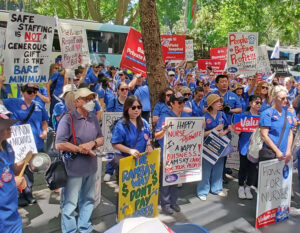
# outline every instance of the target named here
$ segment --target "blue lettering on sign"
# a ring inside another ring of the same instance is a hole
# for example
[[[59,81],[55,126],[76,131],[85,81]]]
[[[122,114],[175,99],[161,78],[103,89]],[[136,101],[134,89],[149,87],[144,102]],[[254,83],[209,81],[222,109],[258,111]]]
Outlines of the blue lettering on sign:
[[[231,67],[227,69],[229,70],[228,71],[231,73],[235,73],[239,70],[235,67]]]
[[[30,82],[37,83],[43,83],[48,82],[47,77],[46,75],[20,75],[18,76],[10,76],[8,82],[9,83],[26,83]]]
[[[40,66],[33,66],[27,65],[29,66],[24,66],[20,67],[19,65],[15,65],[14,68],[14,74],[21,74],[36,73],[38,72],[38,67]]]

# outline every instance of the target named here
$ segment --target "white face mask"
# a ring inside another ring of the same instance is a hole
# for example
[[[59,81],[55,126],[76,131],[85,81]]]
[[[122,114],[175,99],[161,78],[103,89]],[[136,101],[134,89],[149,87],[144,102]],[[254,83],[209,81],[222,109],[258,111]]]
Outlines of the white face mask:
[[[95,106],[95,104],[93,100],[92,100],[87,103],[83,105],[83,108],[89,112],[93,111]]]

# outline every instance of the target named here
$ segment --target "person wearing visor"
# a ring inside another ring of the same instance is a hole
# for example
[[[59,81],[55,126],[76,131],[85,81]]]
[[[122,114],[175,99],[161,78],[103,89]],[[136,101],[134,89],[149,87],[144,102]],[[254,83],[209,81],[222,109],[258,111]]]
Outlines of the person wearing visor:
[[[66,152],[63,158],[67,174],[68,176],[66,185],[62,190],[61,221],[61,228],[63,233],[70,232],[89,232],[93,231],[90,219],[94,206],[94,195],[97,166],[97,158],[95,152],[92,151],[103,145],[104,141],[100,126],[96,115],[91,112],[94,108],[94,100],[96,97],[96,93],[92,92],[87,88],[79,88],[75,93],[75,103],[76,109],[67,114],[62,117],[58,125],[55,145],[57,150]],[[78,216],[75,217],[75,211],[78,205]]]
[[[18,212],[18,193],[17,188],[26,188],[26,182],[24,177],[15,176],[15,174],[18,175],[24,164],[23,160],[15,164],[15,157],[13,149],[11,145],[7,141],[11,136],[11,126],[15,124],[18,120],[11,119],[9,118],[10,112],[2,105],[0,105],[0,233],[22,233],[22,221],[20,216]]]
[[[47,137],[48,123],[49,118],[48,113],[45,108],[38,104],[36,102],[34,99],[39,89],[36,84],[31,83],[27,83],[21,87],[22,98],[11,98],[2,100],[4,105],[12,114],[12,119],[15,119],[19,121],[18,124],[30,124],[35,142],[38,152],[42,152],[44,148],[44,141]],[[23,191],[19,198],[19,206],[25,206],[28,204],[32,204],[36,203],[36,199],[33,198],[32,192],[32,188],[34,180],[33,173],[26,167],[24,176],[27,183],[27,187]]]
[[[160,174],[163,174],[163,164],[162,166],[163,158],[163,146],[164,136],[168,129],[168,125],[165,125],[165,117],[189,117],[189,115],[184,112],[184,105],[187,100],[180,92],[171,95],[168,103],[171,109],[167,112],[161,116],[159,118],[157,123],[156,128],[155,138],[157,139],[161,149],[161,159]],[[177,203],[178,195],[178,185],[162,186],[162,175],[160,175],[160,194],[159,196],[160,200],[160,204],[162,208],[164,214],[171,215],[175,212],[173,211],[180,212],[181,209]]]

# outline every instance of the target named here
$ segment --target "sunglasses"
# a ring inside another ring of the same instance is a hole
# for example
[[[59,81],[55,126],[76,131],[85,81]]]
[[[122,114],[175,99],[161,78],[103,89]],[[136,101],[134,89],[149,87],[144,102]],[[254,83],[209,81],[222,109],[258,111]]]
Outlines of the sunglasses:
[[[130,90],[127,88],[120,88],[120,90],[121,92]]]
[[[182,95],[185,96],[189,97],[191,94],[190,93],[186,93]]]
[[[181,101],[177,101],[179,105],[181,105],[185,103],[186,102]]]
[[[288,100],[288,98],[286,97],[281,97],[283,98],[278,97],[281,101]]]
[[[137,110],[135,109],[141,110],[142,108],[142,106],[140,105],[136,106],[132,106],[131,109],[133,110]]]
[[[123,74],[119,74],[119,76],[123,76]]]
[[[261,89],[265,89],[268,90],[269,88],[265,86],[262,86]]]
[[[81,99],[85,101],[85,102],[89,102],[95,99],[93,98],[82,97]]]
[[[28,95],[35,94],[37,94],[37,90],[30,90],[26,91]]]
[[[260,105],[263,103],[259,101],[256,101],[255,104]]]
[[[54,69],[59,69],[59,67],[54,67]]]
[[[169,97],[173,94],[166,94],[166,97]]]

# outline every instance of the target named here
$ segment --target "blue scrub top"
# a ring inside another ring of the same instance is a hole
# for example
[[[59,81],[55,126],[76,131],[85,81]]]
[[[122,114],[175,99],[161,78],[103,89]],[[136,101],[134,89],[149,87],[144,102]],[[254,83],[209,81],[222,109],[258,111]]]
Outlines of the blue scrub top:
[[[189,99],[188,102],[187,100],[184,106],[184,108],[190,108],[192,111],[192,103]],[[191,117],[192,116],[192,112],[188,113],[187,111],[186,114]]]
[[[27,123],[30,124],[38,151],[39,151],[43,150],[44,146],[44,141],[40,136],[42,133],[42,122],[50,120],[47,112],[45,108],[43,108],[37,104],[36,104],[35,108]],[[31,104],[28,108],[23,99],[15,98],[8,98],[10,99],[5,99],[4,98],[3,103],[7,109],[13,113],[12,118],[21,121],[25,120],[32,106],[34,101],[33,100]]]
[[[245,99],[242,97],[239,98],[239,99],[242,106],[242,113],[246,112],[246,109],[247,107]]]
[[[193,98],[192,103],[192,116],[195,117],[199,117],[203,116],[203,100],[201,100],[199,105],[198,106],[196,102]]]
[[[107,107],[109,103],[115,96],[115,95],[113,91],[111,89],[107,88],[105,89],[101,88],[97,91],[98,97],[98,98],[102,98],[100,99],[104,98],[104,102]]]
[[[205,121],[206,125],[205,127],[205,131],[211,130],[212,129],[216,127],[220,124],[224,124],[224,128],[231,124],[228,120],[224,112],[218,110],[216,118],[214,119],[212,115],[208,112],[204,113]]]
[[[86,78],[85,76],[84,83],[85,83],[89,85],[90,84],[96,83],[98,81],[98,77],[94,74],[93,70],[91,68],[91,71],[87,73]]]
[[[40,92],[43,96],[48,97],[48,92],[46,88],[42,86],[39,86],[39,88],[38,92]],[[40,97],[36,96],[35,95],[34,101],[35,99],[36,103],[40,105],[41,107],[45,107],[45,103]]]
[[[167,114],[170,110],[170,108],[164,103],[166,102],[158,102],[155,106],[153,112],[153,116],[159,116],[159,117],[163,115],[163,114]]]
[[[139,133],[138,134],[138,130],[134,124],[129,121],[129,128],[123,123],[125,118],[121,118],[114,127],[113,130],[111,140],[111,144],[121,144],[132,149],[137,149],[140,153],[145,152],[148,140],[151,139],[151,133],[149,125],[144,119],[143,122],[143,127]],[[129,154],[121,152],[121,153],[124,157],[129,156]]]
[[[98,111],[102,110],[101,109],[101,107],[98,101],[94,100],[95,106],[92,112],[93,113],[96,115]]]
[[[271,105],[267,103],[267,102],[266,98],[262,103],[261,107],[259,111],[259,113],[261,113],[267,109],[272,107],[271,106]]]
[[[117,96],[111,101],[109,101],[108,105],[106,107],[106,111],[109,112],[123,112],[124,106],[124,105],[120,103]]]
[[[59,95],[63,93],[64,80],[64,76],[60,75],[60,73],[58,72],[53,73],[50,77],[50,79],[54,84],[56,81],[55,87],[52,94],[57,95],[55,96],[59,97]],[[52,85],[54,85],[53,83]]]
[[[22,233],[22,221],[20,216],[18,212],[18,194],[16,184],[14,178],[15,176],[13,171],[14,169],[14,162],[15,158],[13,150],[10,144],[7,144],[6,148],[2,151],[0,151],[0,233],[11,233],[9,232],[17,233]],[[11,175],[11,179],[7,182],[4,182],[2,176],[5,171]]]
[[[138,97],[140,100],[142,104],[142,111],[151,111],[150,97],[149,88],[148,86],[139,86],[134,93],[134,95]]]
[[[286,110],[282,108],[282,112],[280,117],[277,110],[273,108],[269,108],[261,113],[261,115],[259,123],[260,127],[268,127],[269,131],[268,135],[276,146],[278,145],[280,135],[283,127],[285,114]],[[285,157],[288,141],[288,137],[290,130],[294,127],[293,118],[292,114],[291,113],[287,111],[287,119],[286,126],[282,139],[281,143],[279,146],[280,151],[282,152]]]

